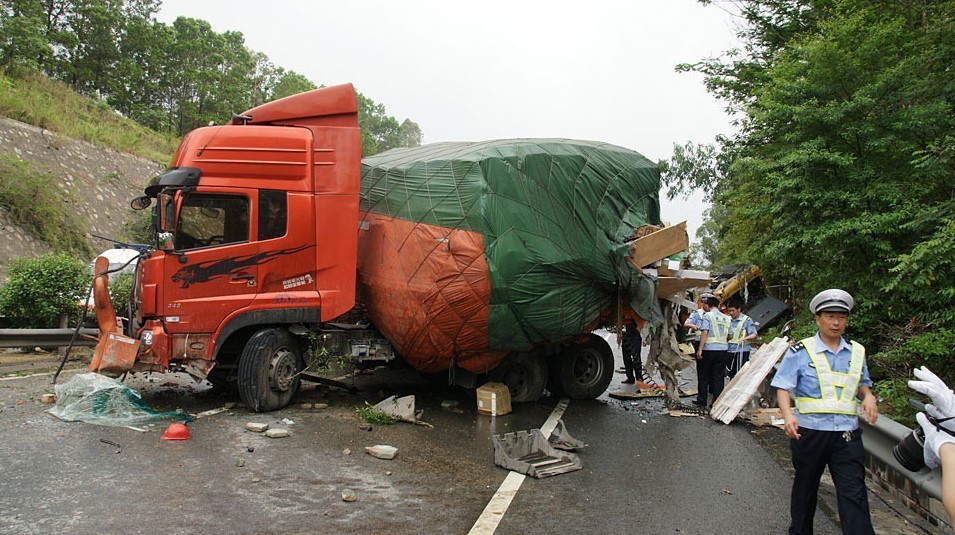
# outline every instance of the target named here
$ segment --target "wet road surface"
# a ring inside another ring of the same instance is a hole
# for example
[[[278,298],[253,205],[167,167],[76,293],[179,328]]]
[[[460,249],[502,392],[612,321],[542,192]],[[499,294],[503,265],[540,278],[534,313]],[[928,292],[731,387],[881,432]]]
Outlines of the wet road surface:
[[[166,423],[150,426],[147,431],[64,422],[46,414],[39,395],[50,391],[50,375],[0,379],[0,469],[5,477],[0,492],[0,533],[468,533],[509,472],[494,466],[491,435],[540,427],[558,404],[556,397],[517,406],[511,415],[492,417],[477,414],[473,397],[459,389],[435,389],[408,368],[378,371],[347,380],[361,389],[355,394],[324,386],[307,388],[287,409],[265,414],[254,414],[240,406],[190,423],[191,440],[176,442],[159,440]],[[495,533],[784,533],[788,525],[789,475],[751,435],[752,427],[740,424],[726,426],[701,417],[673,418],[664,413],[662,400],[619,401],[604,397],[593,401],[571,401],[562,415],[570,433],[590,445],[579,452],[584,469],[541,480],[526,477]],[[143,392],[144,400],[156,410],[182,409],[191,414],[222,406],[233,398],[215,389],[198,394],[158,386],[143,379],[131,379],[128,384]],[[367,426],[354,410],[392,394],[413,394],[430,428],[404,423]],[[255,421],[289,429],[291,437],[273,440],[244,430],[244,423]],[[387,462],[365,454],[363,448],[377,443],[398,447],[398,458]],[[840,532],[824,513],[818,512],[816,534]],[[461,412],[441,410],[443,400],[458,400]],[[350,504],[342,500],[341,490],[353,489],[359,500]],[[302,403],[328,403],[328,409],[303,409]],[[610,389],[619,388],[620,374]]]

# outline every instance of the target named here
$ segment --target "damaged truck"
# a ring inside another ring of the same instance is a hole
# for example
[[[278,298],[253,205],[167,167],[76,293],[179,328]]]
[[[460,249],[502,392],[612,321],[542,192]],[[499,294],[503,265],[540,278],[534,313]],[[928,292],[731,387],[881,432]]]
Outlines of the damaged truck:
[[[537,399],[545,389],[575,398],[594,398],[605,391],[614,373],[612,350],[603,338],[590,333],[599,327],[648,320],[661,323],[658,286],[666,282],[670,294],[692,285],[667,271],[666,258],[687,248],[685,225],[661,226],[658,166],[634,151],[604,143],[550,139],[444,143],[388,151],[362,160],[355,91],[350,84],[314,90],[261,105],[233,118],[230,124],[199,128],[184,136],[168,170],[153,179],[131,205],[138,210],[152,206],[153,244],[144,250],[137,266],[129,322],[118,322],[109,300],[104,265],[98,265],[93,294],[101,333],[90,370],[116,375],[129,371],[184,371],[215,384],[235,379],[241,400],[255,412],[278,409],[291,402],[306,369],[305,350],[316,340],[349,338],[353,356],[386,360],[396,353],[419,371],[442,374],[457,384],[473,388],[484,377],[507,384],[516,402]]]

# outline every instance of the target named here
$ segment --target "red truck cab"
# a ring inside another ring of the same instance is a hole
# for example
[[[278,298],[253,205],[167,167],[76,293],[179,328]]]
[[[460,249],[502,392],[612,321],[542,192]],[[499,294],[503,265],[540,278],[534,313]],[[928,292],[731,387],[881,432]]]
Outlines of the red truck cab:
[[[132,371],[186,371],[197,377],[236,375],[241,399],[253,410],[272,410],[287,404],[299,386],[298,374],[304,367],[303,352],[295,332],[301,326],[329,321],[353,308],[355,291],[361,146],[355,91],[350,84],[318,89],[264,104],[235,117],[229,125],[204,127],[190,132],[182,141],[168,170],[153,179],[133,205],[143,209],[155,200],[153,223],[156,237],[155,250],[138,265],[133,301],[133,315],[126,332],[141,342]]]

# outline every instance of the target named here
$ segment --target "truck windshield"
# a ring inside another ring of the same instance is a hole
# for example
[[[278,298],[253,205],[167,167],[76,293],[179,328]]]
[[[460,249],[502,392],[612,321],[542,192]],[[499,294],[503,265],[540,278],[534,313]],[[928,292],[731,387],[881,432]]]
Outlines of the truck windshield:
[[[245,196],[232,195],[188,194],[183,197],[179,215],[176,243],[178,249],[183,250],[249,241],[249,201]]]

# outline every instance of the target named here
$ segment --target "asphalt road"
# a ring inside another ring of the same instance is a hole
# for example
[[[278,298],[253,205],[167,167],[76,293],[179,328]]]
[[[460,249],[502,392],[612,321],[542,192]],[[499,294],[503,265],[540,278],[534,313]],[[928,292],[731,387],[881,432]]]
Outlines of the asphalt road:
[[[259,415],[239,407],[191,422],[190,441],[160,441],[165,422],[140,432],[125,428],[63,422],[45,413],[39,395],[51,391],[49,375],[0,379],[0,533],[468,533],[508,473],[494,465],[490,435],[540,427],[560,400],[553,398],[517,406],[512,414],[495,418],[477,414],[472,397],[460,390],[434,389],[409,370],[381,370],[347,380],[361,389],[355,394],[322,386],[303,391],[288,409]],[[570,433],[590,445],[579,452],[584,469],[541,480],[527,478],[501,518],[496,533],[734,533],[749,534],[785,533],[788,525],[789,473],[754,439],[751,427],[740,424],[726,426],[701,417],[673,418],[664,413],[661,400],[621,401],[606,399],[570,402],[563,416]],[[223,405],[233,398],[214,390],[198,393],[160,386],[166,379],[130,381],[152,408],[196,413]],[[429,428],[410,424],[374,425],[368,432],[354,410],[391,394],[414,394]],[[243,430],[245,422],[264,422],[291,430],[290,438],[273,439]],[[364,446],[393,445],[400,451],[394,461],[379,460],[364,453]],[[816,516],[816,534],[840,532],[822,510]],[[441,402],[454,399],[460,403],[460,413],[441,410]],[[342,489],[353,489],[359,501],[349,503],[342,500]],[[302,409],[301,403],[329,403],[326,409]]]

